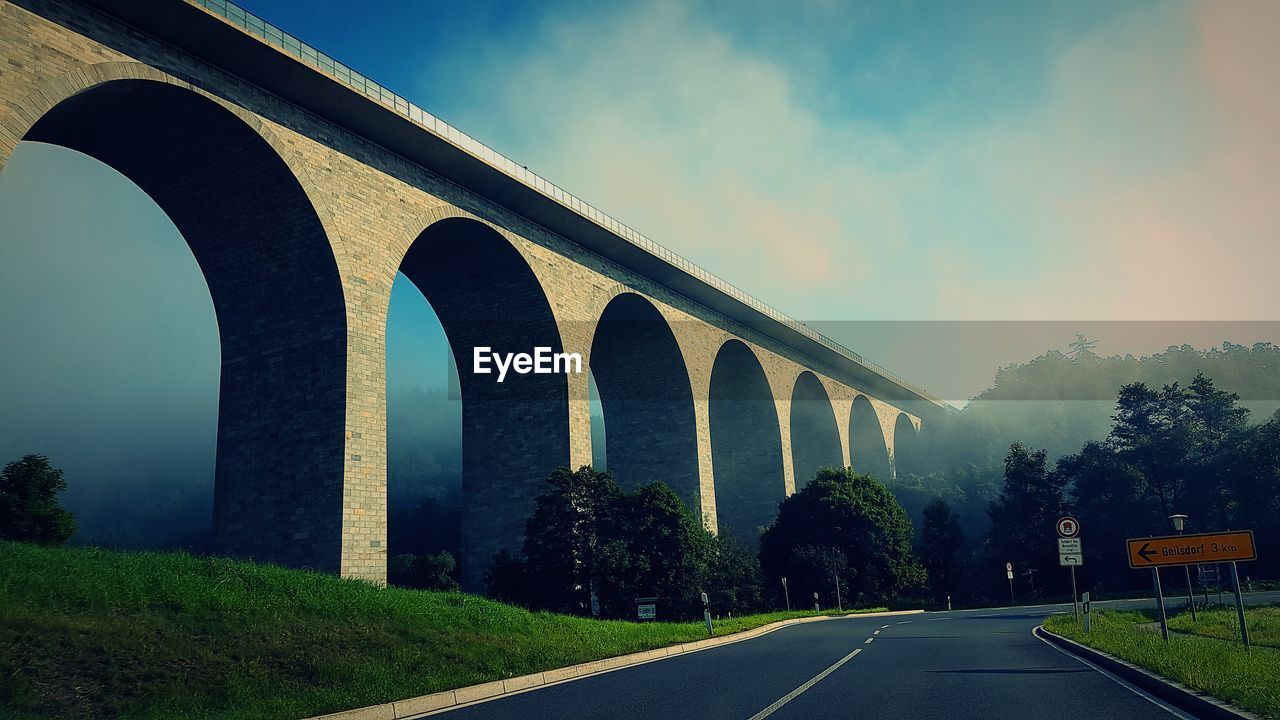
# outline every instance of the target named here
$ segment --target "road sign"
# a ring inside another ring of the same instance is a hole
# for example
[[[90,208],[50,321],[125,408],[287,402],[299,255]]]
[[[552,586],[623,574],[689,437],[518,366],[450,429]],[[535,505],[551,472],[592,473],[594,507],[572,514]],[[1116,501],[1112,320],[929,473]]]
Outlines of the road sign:
[[[1130,567],[1138,569],[1165,566],[1187,565],[1208,562],[1247,561],[1256,559],[1256,550],[1252,531],[1245,531],[1195,534],[1127,539],[1127,548]]]
[[[1060,566],[1083,566],[1082,541],[1079,537],[1075,538],[1059,538],[1058,543]]]
[[[1012,570],[1008,570],[1006,574],[1007,574],[1007,579],[1012,580],[1014,576]]]
[[[1011,562],[1006,562],[1006,571],[1010,573],[1014,572],[1013,571],[1013,567]]]
[[[1073,538],[1078,536],[1080,531],[1080,526],[1078,521],[1073,517],[1067,516],[1058,520],[1056,524],[1056,529],[1060,538]]]
[[[656,607],[657,597],[637,597],[635,600],[637,611],[637,620],[652,620],[656,619]]]

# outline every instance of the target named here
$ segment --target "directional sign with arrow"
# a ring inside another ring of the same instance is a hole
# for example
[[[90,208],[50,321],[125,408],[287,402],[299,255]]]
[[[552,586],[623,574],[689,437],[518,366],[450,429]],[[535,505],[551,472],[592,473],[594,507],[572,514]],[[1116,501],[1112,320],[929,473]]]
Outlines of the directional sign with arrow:
[[[1137,569],[1163,566],[1234,561],[1256,560],[1256,551],[1252,530],[1231,532],[1182,535],[1127,539],[1127,548],[1130,567]]]

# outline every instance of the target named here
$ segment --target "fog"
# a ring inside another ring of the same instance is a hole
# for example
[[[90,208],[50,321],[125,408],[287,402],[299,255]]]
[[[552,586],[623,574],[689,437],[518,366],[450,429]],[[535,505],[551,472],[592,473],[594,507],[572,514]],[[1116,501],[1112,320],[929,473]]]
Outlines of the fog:
[[[55,145],[21,142],[0,177],[0,329],[0,463],[31,453],[45,454],[64,472],[68,487],[62,501],[76,516],[78,530],[72,542],[129,548],[206,547],[211,521],[220,356],[217,322],[208,289],[194,256],[164,212],[133,183],[96,160]],[[461,404],[456,395],[457,375],[443,328],[419,290],[401,274],[393,286],[387,337],[389,545],[391,552],[447,549],[457,528],[422,528],[423,524],[454,523],[461,496]],[[592,415],[598,464],[603,465],[603,422],[593,384]],[[424,515],[423,502],[437,503]]]
[[[40,452],[65,471],[68,488],[62,500],[78,519],[75,542],[124,547],[205,547],[211,519],[219,370],[217,319],[201,271],[185,242],[163,212],[140,189],[101,163],[61,147],[21,142],[0,181],[0,462]],[[982,395],[958,431],[926,433],[931,472],[962,462],[995,465],[1013,438],[1063,454],[1105,434],[1117,386],[1131,379],[1184,382],[1201,366],[1225,388],[1239,393],[1261,422],[1280,406],[1280,376],[1274,373],[1275,348],[1197,356],[1185,352],[1167,353],[1141,368],[1130,359],[1098,360],[1100,371],[1050,358],[1034,365],[1035,382],[1009,382],[1010,372],[996,369],[1067,345],[1078,331],[1098,341],[1097,354],[1154,353],[1187,341],[1198,347],[1278,339],[1280,323],[953,323],[830,322],[812,325],[954,403]],[[457,547],[457,513],[462,501],[461,409],[448,341],[430,305],[407,279],[399,275],[393,287],[387,336],[389,551],[417,552]],[[603,415],[593,380],[590,384],[594,465],[605,468]],[[1001,376],[1007,382],[984,393]]]

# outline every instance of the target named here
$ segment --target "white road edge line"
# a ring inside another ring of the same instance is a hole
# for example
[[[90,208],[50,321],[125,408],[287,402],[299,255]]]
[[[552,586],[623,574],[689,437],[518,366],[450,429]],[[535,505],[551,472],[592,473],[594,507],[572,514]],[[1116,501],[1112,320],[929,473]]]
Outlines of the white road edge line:
[[[772,714],[784,705],[812,687],[860,653],[863,649],[859,648],[854,650],[823,671],[789,693],[749,718],[749,720],[762,720]]]
[[[884,625],[882,625],[880,629],[885,629],[889,627],[888,623]]]
[[[902,625],[900,624],[908,624],[912,622],[908,620],[909,621],[900,621],[896,624]]]
[[[1089,667],[1172,715],[1180,720],[1196,720],[1195,716],[1189,715],[1148,693],[1092,662],[1084,658],[1067,651],[1035,633],[1035,627],[1031,631],[1034,637],[1055,650]]]

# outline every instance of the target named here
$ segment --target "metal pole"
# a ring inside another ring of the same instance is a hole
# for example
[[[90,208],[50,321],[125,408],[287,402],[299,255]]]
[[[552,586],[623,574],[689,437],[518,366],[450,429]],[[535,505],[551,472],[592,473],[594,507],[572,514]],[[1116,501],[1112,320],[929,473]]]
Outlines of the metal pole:
[[[1245,647],[1249,650],[1250,642],[1246,622],[1240,582],[1238,572],[1237,563],[1233,560],[1231,564],[1232,578],[1235,589],[1236,600],[1238,619],[1240,627],[1242,640]]]
[[[1073,618],[1079,621],[1079,608],[1077,600],[1077,588],[1075,566],[1071,565],[1069,567],[1071,575],[1073,604]]]
[[[1184,565],[1184,569],[1187,586],[1187,604],[1189,608],[1194,622],[1197,618],[1196,608],[1194,602],[1193,588],[1188,566]]]
[[[1008,578],[1011,600],[1011,605],[1016,605],[1016,600],[1014,596],[1013,584],[1012,575],[1010,574]]]
[[[839,580],[837,572],[836,553],[836,549],[832,546],[832,561],[833,579],[835,587],[835,592],[837,604],[837,610],[842,612],[842,605]]]
[[[790,609],[789,596],[789,592],[787,584],[787,578],[783,576],[782,580],[782,584],[784,589],[784,594],[786,605],[786,609],[789,613]]]
[[[1169,636],[1165,606],[1159,574],[1158,568],[1152,568],[1160,621],[1161,633],[1164,641],[1168,642]]]

